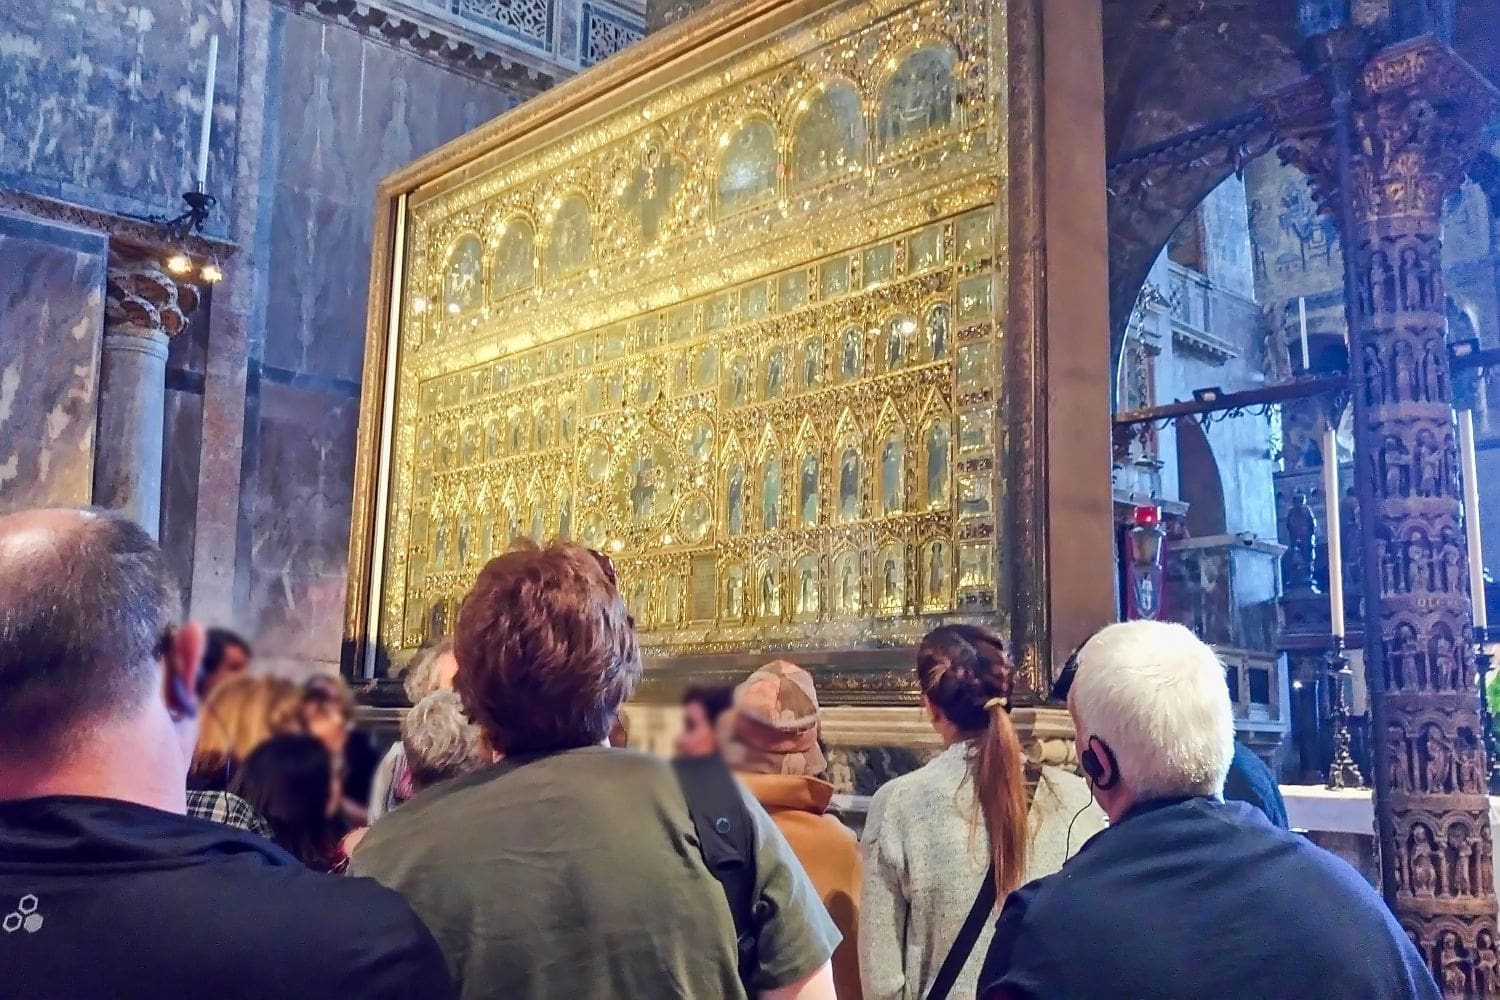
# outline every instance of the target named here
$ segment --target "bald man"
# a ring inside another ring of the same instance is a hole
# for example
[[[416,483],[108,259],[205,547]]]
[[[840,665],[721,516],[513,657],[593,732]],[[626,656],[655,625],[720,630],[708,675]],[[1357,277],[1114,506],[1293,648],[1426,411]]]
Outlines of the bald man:
[[[369,881],[314,874],[280,849],[253,834],[184,815],[186,773],[198,730],[197,676],[205,642],[202,628],[182,621],[179,594],[155,541],[119,514],[48,509],[0,517],[0,918],[0,997],[136,997],[405,996],[452,996],[452,983],[433,939],[401,898]]]

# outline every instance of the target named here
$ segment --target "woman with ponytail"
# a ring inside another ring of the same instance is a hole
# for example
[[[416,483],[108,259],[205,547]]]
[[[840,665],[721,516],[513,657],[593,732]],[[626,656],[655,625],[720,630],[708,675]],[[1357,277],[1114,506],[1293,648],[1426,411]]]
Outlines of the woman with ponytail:
[[[1082,778],[1060,768],[1040,767],[1032,793],[1019,740],[1010,718],[1015,671],[1000,637],[980,626],[947,624],[926,635],[918,650],[916,669],[925,709],[945,749],[924,767],[888,782],[872,799],[863,839],[865,862],[859,952],[866,1000],[938,1000],[939,996],[972,997],[994,921],[991,910],[1019,885],[1053,871],[1105,822]],[[978,938],[956,943],[973,910],[984,910]],[[980,896],[988,879],[994,894]]]

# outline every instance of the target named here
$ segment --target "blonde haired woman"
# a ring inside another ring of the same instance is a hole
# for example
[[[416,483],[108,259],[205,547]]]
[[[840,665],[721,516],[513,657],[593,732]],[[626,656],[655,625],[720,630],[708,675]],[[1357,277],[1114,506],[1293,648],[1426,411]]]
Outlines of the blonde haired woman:
[[[252,751],[275,735],[303,732],[300,714],[303,697],[300,685],[281,678],[256,676],[235,678],[216,687],[202,708],[198,739],[189,773],[188,788],[197,791],[225,791],[240,766]]]

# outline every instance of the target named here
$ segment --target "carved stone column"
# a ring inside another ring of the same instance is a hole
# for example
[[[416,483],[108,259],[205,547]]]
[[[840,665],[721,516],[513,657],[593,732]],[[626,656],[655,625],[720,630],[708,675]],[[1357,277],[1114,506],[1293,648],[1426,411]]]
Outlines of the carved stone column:
[[[104,336],[100,363],[99,432],[97,437],[93,495],[95,505],[123,511],[155,537],[160,525],[165,398],[165,375],[169,339],[184,329],[200,298],[196,286],[175,281],[154,258],[121,253],[112,251],[108,277]]]
[[[1477,73],[1449,50],[1425,38],[1379,52],[1349,77],[1349,140],[1326,124],[1308,129],[1282,155],[1310,173],[1323,210],[1340,218],[1346,252],[1358,477],[1366,536],[1367,653],[1375,712],[1376,813],[1387,899],[1450,997],[1500,992],[1491,961],[1497,937],[1485,760],[1471,641],[1471,616],[1445,325],[1441,211],[1478,149],[1481,125],[1496,109],[1496,95]]]

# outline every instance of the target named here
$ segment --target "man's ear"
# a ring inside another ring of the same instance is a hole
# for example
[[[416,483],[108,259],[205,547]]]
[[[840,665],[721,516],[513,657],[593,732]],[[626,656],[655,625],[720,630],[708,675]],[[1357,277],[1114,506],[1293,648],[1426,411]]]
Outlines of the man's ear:
[[[166,704],[173,717],[178,719],[195,717],[199,711],[197,684],[206,642],[205,634],[201,626],[190,622],[183,625],[171,633],[164,652],[165,692]]]

